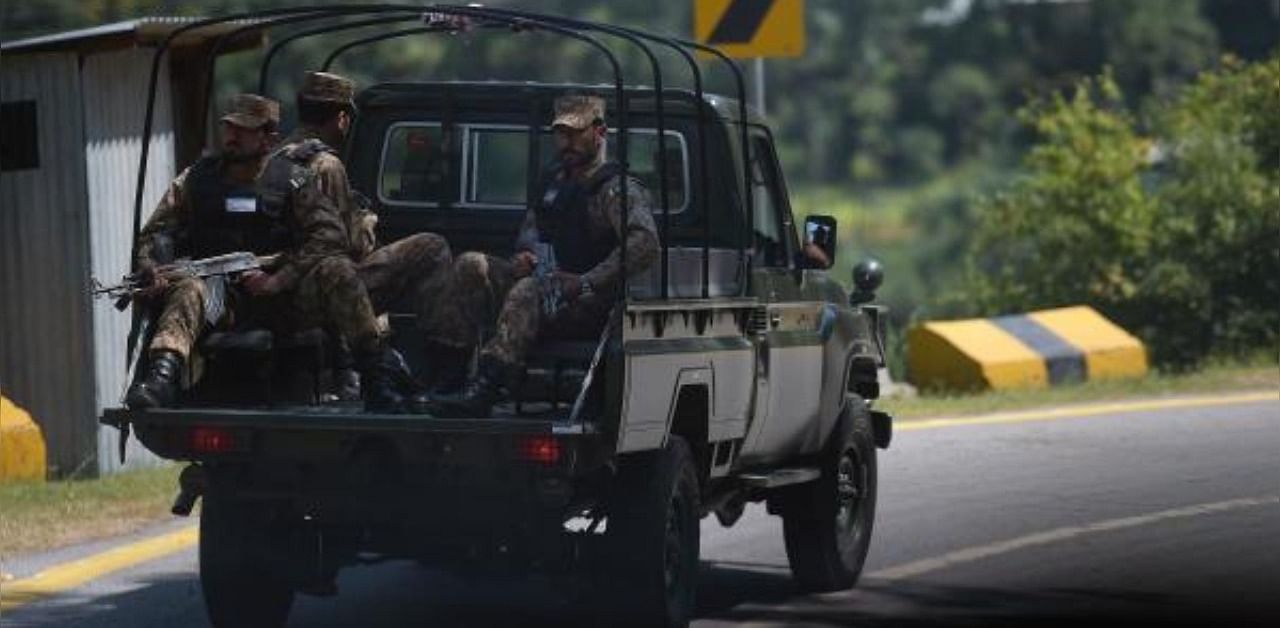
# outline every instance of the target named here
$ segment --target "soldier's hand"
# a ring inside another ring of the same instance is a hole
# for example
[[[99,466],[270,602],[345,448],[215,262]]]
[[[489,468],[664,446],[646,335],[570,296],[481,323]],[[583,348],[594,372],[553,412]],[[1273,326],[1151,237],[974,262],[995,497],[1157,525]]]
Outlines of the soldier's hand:
[[[139,296],[146,298],[155,298],[160,296],[165,292],[168,287],[169,283],[165,276],[156,272],[156,267],[152,266],[147,266],[141,270],[143,287],[138,292]]]
[[[277,293],[281,291],[280,283],[274,275],[266,273],[260,270],[251,270],[244,273],[240,279],[240,284],[251,294],[257,296],[269,296]]]
[[[831,261],[824,250],[820,246],[813,242],[808,242],[804,245],[802,253],[811,268],[824,269],[829,269],[831,266]]]
[[[531,274],[538,261],[537,255],[530,251],[524,250],[516,253],[512,258],[512,268],[515,279],[521,278]]]
[[[562,296],[568,301],[575,301],[582,294],[582,282],[580,276],[572,273],[556,271],[554,278],[559,286]]]

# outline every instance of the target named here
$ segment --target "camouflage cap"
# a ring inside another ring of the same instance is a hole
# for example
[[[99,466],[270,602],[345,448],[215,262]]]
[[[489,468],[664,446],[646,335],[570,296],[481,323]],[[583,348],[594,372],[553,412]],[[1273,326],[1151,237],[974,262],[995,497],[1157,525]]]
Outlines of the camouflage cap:
[[[333,73],[309,71],[305,74],[302,86],[298,92],[298,97],[310,100],[351,104],[354,98],[355,84],[351,79]]]
[[[221,120],[245,128],[256,129],[268,123],[278,125],[280,121],[280,107],[278,102],[255,94],[243,93],[232,97]]]
[[[552,126],[566,126],[580,130],[592,125],[597,121],[604,122],[605,102],[601,97],[584,95],[567,95],[557,98],[554,104],[555,117]]]

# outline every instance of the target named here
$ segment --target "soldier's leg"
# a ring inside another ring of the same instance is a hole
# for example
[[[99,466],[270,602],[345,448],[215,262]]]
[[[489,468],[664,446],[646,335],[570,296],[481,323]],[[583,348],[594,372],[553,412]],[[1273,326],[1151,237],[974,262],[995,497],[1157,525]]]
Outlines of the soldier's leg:
[[[426,340],[424,352],[429,359],[429,368],[422,378],[430,387],[430,393],[413,397],[409,406],[416,412],[431,413],[437,399],[459,393],[467,381],[476,347],[486,331],[493,326],[502,303],[514,280],[511,264],[507,260],[476,252],[466,252],[454,258],[443,293],[426,289],[419,311],[418,324]]]
[[[366,287],[374,310],[380,313],[395,309],[414,312],[420,315],[428,314],[431,307],[442,295],[447,285],[452,258],[448,243],[443,237],[428,232],[401,239],[372,251],[358,266],[358,275]]]
[[[510,263],[506,260],[476,252],[460,254],[454,261],[444,297],[434,297],[429,319],[423,321],[423,327],[429,339],[443,344],[471,348],[479,342],[483,331],[492,327],[495,323],[503,303],[515,280]]]
[[[423,233],[401,239],[375,250],[358,265],[359,275],[369,292],[372,303],[376,312],[410,312],[415,314],[418,328],[426,330],[431,328],[431,323],[442,319],[442,311],[448,308],[447,294],[451,280],[452,256],[446,239],[435,234]],[[403,361],[399,379],[407,391],[415,390],[419,382],[433,385],[449,379],[452,390],[460,386],[470,354],[461,342],[433,342],[429,332],[423,351],[427,368],[415,378]],[[426,393],[415,393],[411,399],[410,408],[419,411],[428,399]]]
[[[364,284],[359,277],[355,263],[344,257],[330,257],[319,262],[299,281],[295,303],[298,319],[306,324],[332,327],[348,342],[361,380],[361,393],[368,411],[399,411],[404,399],[396,390],[393,382],[398,362],[391,353],[386,343],[386,329],[379,324]]]
[[[505,370],[510,371],[523,367],[525,357],[537,338],[540,324],[542,323],[541,292],[538,282],[533,277],[526,277],[517,281],[508,293],[498,316],[494,337],[486,342],[480,353],[480,360],[495,363]]]
[[[367,290],[358,276],[355,264],[348,258],[336,256],[318,261],[300,280],[297,287],[295,305],[299,322],[306,326],[331,326],[348,341],[353,351],[367,351],[376,348],[382,343],[384,335],[378,324]]]
[[[495,335],[481,348],[476,375],[468,380],[460,394],[455,397],[438,400],[432,407],[432,412],[443,417],[478,417],[487,416],[498,399],[501,385],[523,366],[525,356],[537,337],[541,316],[541,293],[537,281],[529,276],[515,282],[505,299],[497,322]]]
[[[183,278],[170,284],[163,295],[161,312],[156,322],[156,331],[149,346],[150,353],[168,351],[176,354],[185,361],[189,359],[193,346],[204,326],[204,315],[205,287],[203,281],[195,278]]]
[[[156,322],[156,331],[148,347],[148,369],[146,375],[130,386],[126,396],[126,404],[131,408],[151,408],[167,406],[174,400],[182,378],[183,369],[189,362],[194,345],[204,326],[205,288],[203,281],[193,278],[184,278],[172,282],[161,297],[161,312]]]

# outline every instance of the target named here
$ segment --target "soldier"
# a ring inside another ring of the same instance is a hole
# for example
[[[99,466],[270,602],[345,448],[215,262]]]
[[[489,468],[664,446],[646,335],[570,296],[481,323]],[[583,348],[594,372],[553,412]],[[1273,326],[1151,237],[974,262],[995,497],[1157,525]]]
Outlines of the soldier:
[[[234,95],[225,115],[220,119],[220,152],[203,157],[174,179],[140,234],[139,246],[135,254],[135,269],[149,276],[151,285],[144,295],[155,300],[161,313],[148,349],[148,370],[144,378],[132,385],[126,395],[126,402],[132,409],[161,407],[172,403],[185,368],[190,362],[193,345],[203,329],[219,320],[222,300],[209,291],[226,289],[222,284],[213,287],[194,277],[168,282],[154,272],[159,265],[173,261],[174,256],[201,258],[238,251],[268,254],[273,247],[270,222],[260,211],[255,199],[255,182],[268,153],[278,140],[279,103],[253,94]]]
[[[291,244],[283,253],[284,262],[273,272],[249,273],[242,282],[252,294],[264,297],[281,294],[290,303],[284,315],[299,327],[322,325],[336,330],[349,345],[361,378],[361,393],[368,411],[399,412],[404,400],[395,383],[403,371],[402,360],[388,347],[386,325],[380,325],[376,314],[394,307],[418,311],[420,321],[432,320],[430,310],[451,266],[451,255],[445,239],[433,234],[418,234],[376,249],[372,227],[377,217],[365,208],[351,189],[344,166],[334,150],[343,144],[355,116],[353,81],[331,73],[307,72],[297,97],[300,126],[270,157],[259,180],[259,193],[265,205],[281,215],[290,230]]]
[[[510,262],[470,252],[459,257],[453,268],[455,305],[473,322],[472,331],[458,335],[469,339],[478,336],[473,327],[488,298],[501,303],[494,336],[480,349],[477,372],[456,396],[437,398],[428,409],[442,417],[489,415],[503,381],[522,370],[527,352],[539,335],[546,337],[597,337],[624,284],[621,269],[622,246],[626,246],[627,272],[632,275],[645,271],[658,256],[659,244],[648,194],[637,179],[627,178],[628,221],[623,225],[621,165],[605,160],[607,129],[604,119],[604,100],[595,96],[568,95],[555,101],[554,138],[560,162],[547,179],[541,204],[528,210]],[[534,275],[539,262],[537,249],[547,250],[548,243],[557,263],[549,282],[540,282]],[[548,290],[558,292],[566,304],[548,316],[542,304]]]

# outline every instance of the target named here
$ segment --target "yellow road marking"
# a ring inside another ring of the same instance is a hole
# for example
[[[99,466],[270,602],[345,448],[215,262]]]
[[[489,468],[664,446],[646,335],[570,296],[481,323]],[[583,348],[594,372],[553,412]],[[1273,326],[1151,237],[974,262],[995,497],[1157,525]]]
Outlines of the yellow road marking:
[[[53,567],[27,578],[0,583],[0,611],[6,611],[77,587],[105,575],[190,548],[198,542],[198,531],[195,525],[181,530],[106,551],[99,554]],[[966,425],[996,424],[1094,416],[1111,413],[1236,404],[1280,400],[1279,392],[1256,392],[1221,396],[1111,403],[1072,408],[1008,413],[975,417],[955,417],[902,422],[895,425],[895,430],[904,431]]]
[[[992,414],[977,416],[960,416],[895,422],[894,431],[907,431],[956,426],[1007,424],[1069,418],[1085,418],[1125,412],[1141,412],[1170,409],[1243,404],[1264,401],[1280,401],[1280,391],[1266,391],[1217,396],[1120,402],[1061,408]]]
[[[109,550],[102,553],[49,568],[30,577],[0,584],[0,611],[7,611],[23,605],[82,585],[109,573],[124,569],[186,549],[195,545],[198,539],[197,526],[190,526],[177,531]]]
[[[1181,519],[1242,509],[1280,504],[1280,496],[1272,495],[1201,504],[1140,515],[1102,521],[1076,526],[1063,527],[980,546],[965,548],[934,557],[915,561],[871,572],[867,576],[871,578],[893,580],[909,578],[946,568],[1013,552],[1026,548],[1064,541],[1088,534],[1127,529],[1177,519]]]

